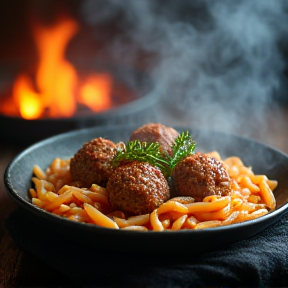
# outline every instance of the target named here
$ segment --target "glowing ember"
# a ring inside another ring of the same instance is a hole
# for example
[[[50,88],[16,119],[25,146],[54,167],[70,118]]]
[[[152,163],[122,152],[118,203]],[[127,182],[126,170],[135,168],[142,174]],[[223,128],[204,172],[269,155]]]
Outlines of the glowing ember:
[[[1,103],[0,112],[6,114],[13,115],[17,114],[26,119],[34,119],[44,117],[54,117],[52,118],[71,117],[76,113],[77,107],[77,101],[96,112],[108,109],[111,105],[111,93],[113,78],[108,74],[98,74],[90,76],[81,83],[78,79],[77,73],[73,65],[65,59],[65,50],[68,43],[78,30],[78,26],[76,22],[69,19],[60,21],[51,27],[45,27],[39,25],[35,26],[34,33],[36,46],[39,54],[39,63],[34,81],[27,75],[19,75],[14,84],[13,89],[13,97],[12,101],[7,99]],[[15,110],[9,106],[16,106]]]

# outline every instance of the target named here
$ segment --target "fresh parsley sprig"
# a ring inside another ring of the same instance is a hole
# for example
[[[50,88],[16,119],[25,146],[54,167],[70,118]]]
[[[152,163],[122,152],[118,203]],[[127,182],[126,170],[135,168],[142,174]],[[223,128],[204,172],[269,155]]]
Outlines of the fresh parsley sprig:
[[[170,172],[169,165],[169,161],[167,157],[165,158],[163,154],[160,151],[160,147],[159,143],[154,143],[140,142],[139,140],[135,140],[127,143],[125,150],[118,149],[117,153],[113,161],[116,166],[123,161],[139,161],[148,162],[152,165],[158,167],[163,173],[165,175]]]
[[[182,160],[189,155],[194,154],[196,146],[195,142],[188,131],[184,131],[175,139],[175,143],[172,147],[172,155],[170,158],[170,165],[171,169],[174,169],[177,164],[178,163]]]
[[[170,156],[162,152],[161,153],[160,144],[155,142],[149,143],[136,140],[128,142],[125,148],[118,148],[116,155],[113,160],[113,164],[117,166],[124,161],[137,161],[148,162],[152,165],[158,167],[167,178],[171,175],[172,171],[179,162],[189,155],[194,154],[196,144],[188,131],[186,131],[179,134],[179,136],[175,139],[175,143],[172,147],[172,155]]]

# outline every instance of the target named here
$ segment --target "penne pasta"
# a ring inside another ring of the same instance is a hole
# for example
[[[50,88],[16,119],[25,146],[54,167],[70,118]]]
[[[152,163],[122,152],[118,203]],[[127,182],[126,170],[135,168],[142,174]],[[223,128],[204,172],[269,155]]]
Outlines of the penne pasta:
[[[273,209],[276,207],[276,201],[274,195],[269,186],[267,182],[267,181],[262,180],[259,184],[260,188],[260,193],[264,203],[266,204],[268,208]]]
[[[196,202],[192,196],[180,196],[171,198],[150,213],[142,215],[130,216],[121,211],[112,209],[106,189],[94,183],[89,187],[80,187],[79,183],[72,182],[70,171],[70,161],[58,158],[54,159],[45,171],[35,164],[32,171],[34,175],[31,179],[34,185],[29,191],[33,205],[59,216],[75,221],[88,223],[108,228],[138,231],[145,231],[149,230],[158,231],[170,230],[174,231],[183,229],[196,230],[228,225],[258,218],[272,211],[277,206],[273,191],[277,186],[278,182],[270,179],[265,175],[255,175],[251,167],[246,167],[240,158],[235,156],[222,160],[218,152],[214,151],[207,154],[216,159],[223,162],[231,178],[231,193],[227,196],[219,196],[213,195],[205,197],[201,202]]]
[[[203,202],[197,202],[185,205],[188,209],[188,213],[206,212],[211,212],[216,211],[222,209],[230,203],[231,199],[230,197],[218,197],[220,198],[215,198],[213,201],[209,202],[210,201],[205,201],[205,197],[203,200]]]
[[[180,217],[175,221],[174,222],[172,226],[171,230],[180,230],[183,225],[185,222],[188,216],[189,215],[184,215]]]
[[[114,217],[113,218],[114,220],[118,225],[121,229],[122,228],[130,226],[142,226],[148,223],[149,221],[149,214],[144,214],[146,215],[133,216],[128,218],[127,220],[122,218]]]
[[[150,222],[153,229],[153,230],[158,231],[163,231],[164,229],[164,228],[161,222],[158,217],[158,213],[156,208],[150,215]]]
[[[103,227],[110,228],[119,229],[117,223],[110,218],[105,215],[91,205],[87,203],[84,203],[84,209],[87,213],[93,222],[98,225]]]

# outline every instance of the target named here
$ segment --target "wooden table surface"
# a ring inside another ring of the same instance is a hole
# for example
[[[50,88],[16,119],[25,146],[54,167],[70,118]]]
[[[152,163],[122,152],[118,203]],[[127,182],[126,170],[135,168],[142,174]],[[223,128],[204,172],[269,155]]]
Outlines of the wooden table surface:
[[[5,228],[5,220],[12,211],[17,207],[7,193],[4,183],[4,172],[9,162],[26,147],[19,147],[0,143],[0,223],[0,288],[5,287],[13,287],[17,286],[26,287],[50,287],[54,285],[58,287],[71,287],[71,283],[69,284],[69,279],[65,279],[59,272],[54,270],[52,267],[48,267],[40,260],[34,256],[22,251],[13,241]],[[257,139],[288,154],[288,137],[287,133],[288,123],[288,107],[284,107],[277,111],[277,117],[272,117],[275,111],[271,111],[271,116],[267,115],[266,126],[267,124],[269,133],[261,136],[257,135]],[[45,272],[49,274],[49,281],[47,284],[47,277],[44,277]]]

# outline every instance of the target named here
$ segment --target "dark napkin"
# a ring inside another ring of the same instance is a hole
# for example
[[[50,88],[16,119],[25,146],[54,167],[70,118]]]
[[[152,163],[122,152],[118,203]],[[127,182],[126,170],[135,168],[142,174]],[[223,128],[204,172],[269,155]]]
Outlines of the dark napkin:
[[[43,218],[38,219],[30,213],[19,209],[10,215],[6,221],[6,226],[12,238],[23,250],[35,255],[48,265],[56,269],[73,281],[75,286],[112,287],[197,287],[222,285],[238,287],[242,286],[265,287],[269,286],[288,287],[288,213],[271,227],[252,237],[216,251],[193,255],[188,257],[184,254],[171,257],[167,250],[167,256],[151,255],[147,256],[135,254],[131,255],[121,255],[109,254],[109,251],[100,251],[70,238],[57,237],[57,230],[53,224],[48,222],[43,225]],[[188,248],[197,251],[197,246]]]

